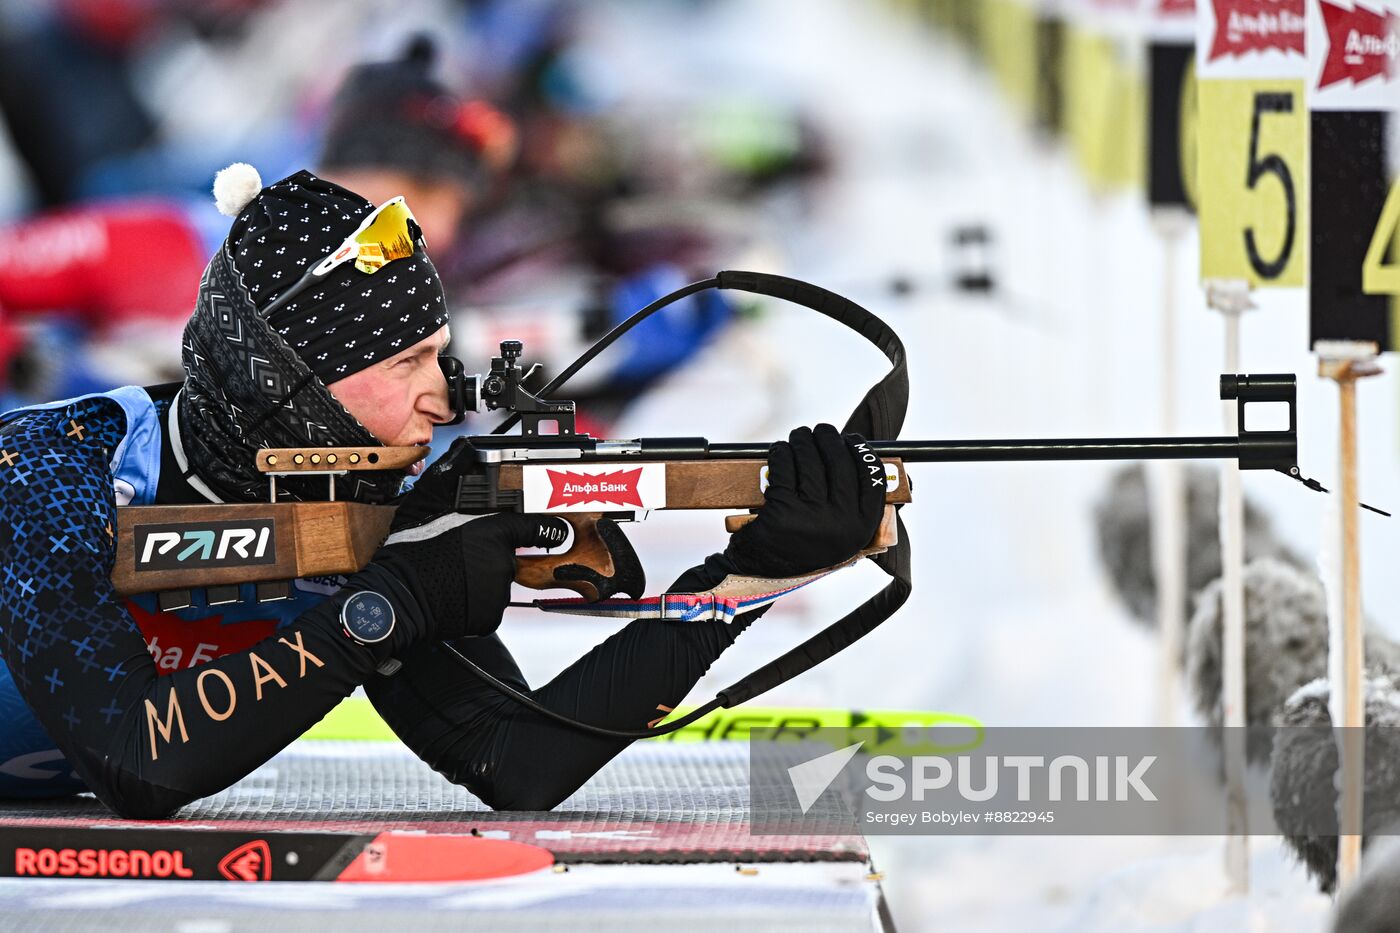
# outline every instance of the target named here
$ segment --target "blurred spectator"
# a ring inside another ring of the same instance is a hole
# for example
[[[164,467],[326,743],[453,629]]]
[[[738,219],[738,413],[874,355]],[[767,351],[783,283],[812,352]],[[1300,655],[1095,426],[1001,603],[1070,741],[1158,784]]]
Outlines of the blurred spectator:
[[[47,213],[0,230],[0,305],[6,316],[0,324],[0,350],[13,359],[27,341],[35,346],[29,362],[61,356],[63,365],[24,366],[9,379],[10,401],[79,394],[127,382],[157,382],[179,377],[179,331],[188,316],[206,260],[225,227],[206,194],[194,203],[179,197],[128,198]],[[402,193],[413,207],[435,251],[450,251],[460,225],[491,179],[514,157],[515,131],[510,121],[483,101],[461,101],[432,76],[436,53],[430,40],[418,36],[398,60],[353,68],[333,101],[322,151],[322,174],[379,203]]]
[[[319,174],[379,203],[402,194],[413,209],[435,256],[451,252],[464,220],[494,186],[497,179],[516,157],[516,129],[509,119],[485,101],[460,99],[435,76],[436,48],[430,37],[415,36],[401,57],[385,63],[362,64],[352,69],[332,101],[319,161]]]
[[[154,198],[52,212],[0,231],[0,306],[21,311],[52,309],[68,316],[100,335],[143,321],[184,321],[191,309],[206,257],[203,245],[182,211]]]
[[[181,208],[157,198],[55,211],[0,230],[0,307],[5,315],[0,343],[0,385],[10,391],[9,402],[68,395],[104,389],[123,382],[161,382],[178,376],[179,332],[190,311],[207,254],[203,244]],[[96,351],[85,354],[84,344]]]
[[[0,41],[0,109],[4,110],[16,150],[28,168],[41,204],[51,206],[71,203],[79,180],[92,165],[115,154],[135,150],[152,139],[157,124],[136,95],[129,68],[131,53],[140,37],[159,23],[157,0],[65,0],[35,4],[5,13]]]
[[[52,397],[178,376],[178,341],[171,333],[188,312],[204,261],[227,228],[206,194],[214,170],[231,161],[251,161],[270,178],[306,165],[378,203],[402,194],[414,208],[461,320],[458,354],[475,359],[492,353],[498,332],[522,327],[501,309],[546,308],[526,320],[550,335],[531,344],[552,371],[628,314],[672,288],[735,262],[755,240],[771,182],[801,176],[822,160],[802,113],[783,107],[759,113],[702,91],[696,100],[621,110],[619,94],[643,91],[618,82],[590,42],[591,7],[568,0],[407,0],[390,11],[367,0],[345,0],[332,19],[316,0],[36,0],[0,9],[0,47],[16,52],[0,63],[0,98],[23,161],[36,180],[36,200],[52,208],[97,193],[106,200],[38,215],[3,232],[14,247],[0,255],[0,350],[31,344],[22,372],[24,395]],[[684,363],[733,318],[728,297],[710,292],[669,309],[631,334],[574,389],[604,416],[620,411],[656,380]],[[335,84],[346,60],[368,48],[393,50],[388,58],[355,65]]]

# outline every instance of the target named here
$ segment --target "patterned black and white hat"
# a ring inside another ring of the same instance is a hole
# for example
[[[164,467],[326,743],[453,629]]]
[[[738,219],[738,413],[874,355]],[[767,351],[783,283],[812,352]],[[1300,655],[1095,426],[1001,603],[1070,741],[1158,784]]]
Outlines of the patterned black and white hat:
[[[184,333],[183,362],[186,376],[178,418],[193,470],[226,501],[250,500],[266,494],[267,484],[254,467],[256,451],[267,447],[376,445],[380,442],[334,398],[327,386],[413,346],[442,328],[448,317],[440,280],[430,260],[421,251],[366,275],[346,262],[267,318],[263,310],[355,231],[375,206],[349,190],[302,171],[264,188],[252,167],[239,165],[221,171],[214,188],[219,209],[235,218],[226,241],[205,270],[196,307]],[[398,492],[403,474],[370,472],[337,479],[338,495],[363,501],[383,501]],[[291,481],[278,485],[291,498],[321,498],[325,488],[308,495]]]
[[[421,252],[368,275],[346,263],[278,310],[268,323],[327,385],[402,351],[446,325],[447,311],[439,276],[427,255]],[[375,205],[344,188],[302,171],[258,191],[239,208],[225,247],[253,304],[261,310],[352,234]],[[235,207],[236,199],[227,204],[220,198],[221,210]]]

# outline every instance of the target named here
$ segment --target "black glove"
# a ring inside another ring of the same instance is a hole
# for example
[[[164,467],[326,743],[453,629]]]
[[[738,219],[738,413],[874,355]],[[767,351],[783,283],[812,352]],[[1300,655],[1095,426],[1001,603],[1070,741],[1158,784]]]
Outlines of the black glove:
[[[453,442],[449,450],[421,475],[412,488],[398,499],[396,512],[390,527],[391,535],[412,529],[415,535],[430,531],[444,521],[456,521],[442,516],[458,514],[459,488],[464,478],[480,478],[481,465],[474,446],[468,438],[462,437]],[[621,593],[641,598],[645,584],[645,575],[640,562],[626,537],[612,520],[604,518],[597,521],[596,530],[613,557],[614,575],[605,578],[591,568],[573,563],[556,568],[556,581],[586,581],[593,585],[602,598]],[[566,527],[556,518],[549,527]],[[561,539],[545,542],[544,547],[562,543]]]
[[[884,464],[858,434],[841,435],[829,424],[818,424],[814,430],[803,427],[792,431],[787,442],[776,442],[769,448],[766,499],[756,518],[734,534],[724,554],[743,574],[779,578],[809,573],[850,559],[873,540],[882,516],[886,493]]]
[[[455,440],[446,453],[425,470],[409,491],[400,496],[395,503],[397,509],[390,528],[391,534],[405,529],[417,527],[447,514],[456,512],[459,482],[462,477],[480,469],[476,456],[476,449],[466,437]]]
[[[430,537],[415,536],[413,531],[378,550],[371,564],[384,569],[404,585],[427,618],[428,637],[443,641],[465,635],[485,635],[496,631],[509,602],[511,582],[516,570],[515,549],[522,547],[551,547],[564,543],[568,525],[557,517],[533,514],[499,513],[479,517],[445,516],[418,531],[437,532]]]
[[[427,618],[428,637],[445,640],[465,635],[484,635],[495,631],[509,602],[510,585],[516,570],[514,549],[522,547],[553,547],[565,542],[568,526],[558,517],[503,512],[475,517],[456,513],[459,479],[479,468],[474,448],[466,437],[457,439],[442,458],[435,462],[396,503],[397,508],[390,530],[390,541],[376,553],[372,563],[386,569],[409,590]]]

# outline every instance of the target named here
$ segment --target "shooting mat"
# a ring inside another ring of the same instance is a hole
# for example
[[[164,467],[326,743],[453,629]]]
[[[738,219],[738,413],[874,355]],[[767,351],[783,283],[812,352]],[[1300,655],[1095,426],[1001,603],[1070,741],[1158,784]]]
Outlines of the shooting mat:
[[[333,921],[338,930],[376,929],[409,920],[425,931],[465,922],[491,929],[653,929],[662,921],[671,929],[712,928],[719,922],[761,929],[862,930],[884,926],[881,888],[869,874],[868,850],[861,836],[751,836],[748,830],[748,743],[716,742],[692,745],[645,743],[632,746],[553,812],[495,813],[395,743],[299,741],[228,790],[185,807],[169,821],[120,821],[89,795],[59,801],[6,803],[0,816],[5,858],[14,858],[17,844],[33,848],[90,845],[171,848],[197,836],[227,858],[263,839],[271,842],[270,880],[284,873],[286,841],[300,839],[303,853],[316,848],[305,840],[367,840],[388,832],[526,843],[551,852],[556,866],[489,881],[417,884],[244,883],[194,880],[0,878],[0,929],[274,931]],[[82,841],[100,833],[100,843]]]

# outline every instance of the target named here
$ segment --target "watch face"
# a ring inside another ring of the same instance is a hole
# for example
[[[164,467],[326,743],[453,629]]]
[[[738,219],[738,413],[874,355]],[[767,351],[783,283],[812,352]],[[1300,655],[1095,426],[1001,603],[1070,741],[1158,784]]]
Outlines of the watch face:
[[[384,596],[372,591],[362,591],[354,594],[343,604],[341,615],[342,623],[347,633],[357,641],[366,644],[376,643],[388,638],[394,628],[395,616],[392,606]]]

